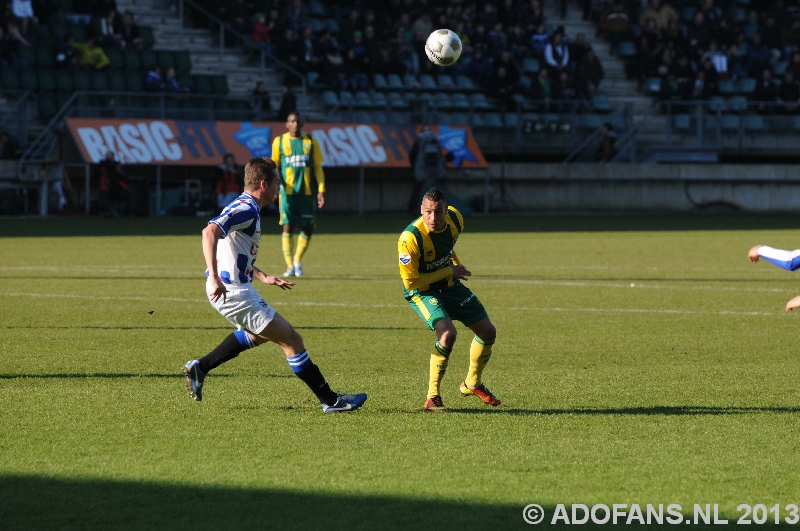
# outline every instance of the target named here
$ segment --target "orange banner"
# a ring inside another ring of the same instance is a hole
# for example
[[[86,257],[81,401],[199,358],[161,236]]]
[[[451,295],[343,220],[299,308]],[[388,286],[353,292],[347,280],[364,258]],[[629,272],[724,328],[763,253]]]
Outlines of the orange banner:
[[[272,139],[287,131],[284,124],[277,122],[243,122],[128,119],[67,118],[69,129],[86,162],[96,163],[103,159],[108,151],[114,152],[116,160],[128,164],[161,165],[219,165],[225,153],[233,153],[240,164],[254,157],[271,156]],[[307,123],[303,130],[315,137],[323,153],[326,167],[410,167],[408,155],[419,127],[411,125],[393,125],[326,123]],[[448,167],[485,168],[487,163],[469,126],[432,126],[444,149],[453,156]]]

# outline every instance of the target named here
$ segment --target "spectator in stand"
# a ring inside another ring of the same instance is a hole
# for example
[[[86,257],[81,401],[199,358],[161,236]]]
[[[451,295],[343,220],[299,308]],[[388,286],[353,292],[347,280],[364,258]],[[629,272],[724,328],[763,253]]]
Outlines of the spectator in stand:
[[[273,53],[274,49],[271,42],[270,29],[267,25],[266,20],[266,15],[263,13],[257,13],[254,18],[254,22],[252,26],[251,37],[251,41],[257,46],[269,53]]]
[[[334,48],[327,53],[323,69],[323,75],[327,80],[337,91],[348,90],[347,75],[347,69],[340,49]]]
[[[565,70],[560,72],[558,77],[553,81],[551,89],[555,103],[555,110],[558,112],[565,112],[574,113],[577,111],[578,91],[576,85]]]
[[[166,93],[181,94],[185,94],[190,92],[190,89],[179,82],[176,76],[176,71],[175,67],[171,66],[166,69],[164,80],[164,89]]]
[[[775,108],[767,104],[777,101],[778,94],[776,85],[772,80],[772,73],[769,68],[765,68],[761,75],[760,81],[758,82],[752,95],[752,101],[758,102],[755,107],[758,114],[770,114],[774,112]]]
[[[73,24],[91,25],[93,8],[92,0],[72,0],[72,13],[65,14],[65,19]]]
[[[101,18],[107,13],[109,9],[117,9],[116,2],[115,0],[94,0],[90,2],[93,16],[96,18]]]
[[[21,29],[21,20],[12,14],[14,13],[6,13],[5,26],[5,32],[10,39],[24,46],[31,46],[31,43],[23,36]]]
[[[295,30],[299,32],[301,28],[307,26],[309,21],[309,15],[307,7],[304,0],[291,0],[286,10],[286,19],[291,21]]]
[[[73,41],[71,44],[72,48],[76,51],[79,57],[79,64],[84,68],[92,70],[101,70],[109,67],[110,61],[100,46],[96,46],[94,38],[90,37],[85,43],[77,43]]]
[[[681,50],[685,50],[688,46],[688,41],[684,38],[683,33],[679,24],[678,21],[673,20],[668,25],[666,29],[662,32],[662,36],[665,41],[672,40],[675,42],[676,49],[680,48]]]
[[[726,54],[727,59],[728,73],[729,78],[734,79],[739,79],[747,75],[747,58],[746,54],[742,52],[737,44],[732,44],[729,48]]]
[[[244,180],[243,172],[243,168],[237,165],[235,157],[232,153],[226,153],[223,158],[223,163],[218,166],[215,172],[215,191],[218,209],[223,209],[236,199],[242,193]]]
[[[363,41],[363,33],[359,30],[353,31],[353,33],[347,44],[347,58],[353,71],[360,74],[370,70],[368,51]]]
[[[777,101],[781,103],[781,113],[793,115],[798,113],[798,103],[800,103],[800,85],[795,81],[795,77],[793,71],[787,70],[783,77],[783,81],[778,88],[777,95]]]
[[[618,152],[619,142],[617,135],[610,123],[604,123],[602,131],[603,138],[595,153],[595,162],[610,162],[616,154]]]
[[[315,41],[313,37],[313,31],[309,26],[303,29],[302,37],[300,44],[304,55],[302,55],[305,72],[313,71],[320,72],[322,68],[322,60],[316,47]]]
[[[421,16],[414,21],[411,27],[412,31],[415,33],[419,32],[427,38],[433,31],[435,29],[432,21],[432,17],[430,11],[426,11],[421,14]]]
[[[354,6],[348,13],[347,18],[340,23],[340,35],[351,36],[355,30],[362,30],[362,23],[359,11]],[[410,19],[406,16],[405,21],[401,23],[406,27],[410,25]],[[408,15],[408,12],[403,14]]]
[[[539,0],[531,0],[525,4],[522,10],[522,19],[525,23],[533,28],[535,28],[544,23],[544,17],[541,8],[541,4]]]
[[[787,68],[788,71],[792,71],[796,80],[800,78],[800,52],[795,52],[791,57],[789,64]]]
[[[691,89],[687,94],[686,99],[692,101],[704,101],[709,99],[712,93],[711,89],[706,81],[706,71],[701,69],[696,73],[694,81],[692,82]]]
[[[162,78],[160,67],[156,64],[152,64],[145,75],[144,84],[145,91],[150,92],[163,92],[165,89],[165,82],[163,76]]]
[[[36,23],[38,22],[35,17],[31,0],[11,0],[11,11],[13,15],[18,21],[20,31],[23,35],[27,35],[28,33],[29,26],[31,22]]]
[[[54,57],[55,66],[61,68],[75,68],[79,67],[79,57],[72,45],[74,41],[72,36],[70,33],[66,33],[62,39],[57,45]],[[2,31],[0,28],[0,34]]]
[[[590,100],[593,99],[599,88],[600,83],[604,77],[604,70],[600,61],[593,50],[590,47],[578,65],[576,72],[576,85],[579,95]]]
[[[530,39],[530,47],[534,57],[540,60],[544,60],[545,50],[550,43],[550,37],[546,32],[544,24],[539,24]]]
[[[587,42],[586,37],[584,33],[578,33],[575,37],[574,41],[568,44],[569,56],[569,68],[570,76],[574,77],[577,67],[580,63],[586,54],[591,48]]]
[[[771,16],[767,16],[763,25],[759,30],[764,45],[768,47],[772,54],[772,62],[779,60],[783,53],[784,46],[782,40],[782,33],[776,22],[775,18]]]
[[[506,79],[512,86],[516,86],[519,81],[521,76],[521,72],[517,64],[509,50],[505,50],[494,60],[494,75],[496,76],[500,68],[504,68],[506,73]]]
[[[666,79],[662,80],[659,92],[659,98],[661,101],[674,102],[684,100],[686,95],[686,88],[680,83],[678,81],[674,73],[668,73]],[[677,112],[681,112],[682,108],[681,106],[670,105],[665,108],[666,114],[671,114]]]
[[[706,58],[702,63],[699,71],[704,72],[705,77],[704,81],[710,91],[710,95],[714,95],[719,93],[719,79],[720,77],[710,58]]]
[[[476,47],[472,57],[462,72],[463,74],[469,76],[476,84],[485,86],[493,76],[493,69],[492,60],[485,55],[482,47]]]
[[[350,48],[347,52],[345,59],[345,70],[347,74],[347,85],[350,90],[355,91],[368,91],[371,89],[369,79],[364,71],[365,66],[362,58],[357,55],[354,49]]]
[[[0,153],[0,159],[5,159],[5,160],[21,158],[23,152],[20,143],[6,131],[3,131],[0,135],[0,144],[2,144],[2,150]]]
[[[638,41],[635,55],[629,60],[626,66],[628,78],[636,79],[640,90],[647,78],[655,73],[658,67],[657,58],[658,51],[653,45],[652,41],[645,35],[641,35]]]
[[[674,74],[677,81],[681,86],[682,88],[681,92],[685,94],[686,92],[691,90],[691,84],[695,78],[695,72],[687,56],[685,55],[680,55],[674,63],[668,67],[668,71]]]
[[[537,107],[543,111],[548,111],[553,97],[551,82],[548,69],[546,67],[542,67],[537,75],[532,82],[529,92],[529,97],[537,103]]]
[[[687,37],[689,48],[697,59],[708,47],[708,44],[711,38],[711,33],[706,23],[702,12],[698,11],[694,15],[692,23],[687,27]]]
[[[716,40],[712,39],[709,43],[708,51],[705,52],[701,58],[701,61],[704,65],[707,60],[711,62],[719,78],[727,79],[728,75],[728,58],[722,51],[718,49],[718,45]]]
[[[289,85],[284,85],[282,88],[282,97],[277,116],[277,120],[285,123],[289,115],[290,114],[297,111],[297,99],[292,89]]]
[[[23,69],[29,67],[26,61],[20,58],[18,51],[18,43],[7,35],[0,25],[0,65],[3,68]]]
[[[140,33],[139,27],[134,20],[134,14],[130,11],[126,11],[123,16],[121,31],[122,39],[127,49],[141,49],[144,45],[144,39]]]
[[[506,44],[508,48],[512,53],[514,57],[521,58],[527,57],[530,53],[528,46],[528,38],[524,32],[522,25],[518,23],[511,26],[507,36]]]
[[[784,27],[782,31],[782,40],[784,53],[784,57],[789,58],[796,52],[800,51],[800,18],[796,18],[792,20],[791,24]]]
[[[752,37],[748,48],[747,63],[747,71],[750,76],[755,77],[759,77],[763,70],[770,68],[770,64],[772,59],[772,54],[770,49],[763,42],[760,33],[755,33]]]
[[[719,25],[721,18],[714,4],[714,0],[703,0],[700,11],[704,16],[705,21],[712,33],[715,33]]]
[[[657,48],[657,57],[658,65],[657,72],[659,76],[664,76],[668,68],[677,58],[679,54],[675,40],[669,39],[659,44]]]
[[[482,22],[478,22],[470,35],[470,39],[474,46],[481,46],[486,50],[490,45],[490,41],[489,36],[486,30],[486,26]]]
[[[665,2],[662,4],[661,0],[649,0],[647,8],[642,13],[639,19],[639,25],[643,27],[647,26],[647,20],[650,19],[654,20],[659,31],[664,30],[669,24],[670,20],[679,20],[679,16],[673,7],[669,3]]]
[[[500,66],[496,71],[489,83],[488,90],[490,96],[496,99],[499,103],[502,111],[515,111],[515,103],[513,99],[514,88],[514,84],[507,74],[506,67]]]
[[[263,81],[258,81],[250,97],[250,107],[253,112],[253,119],[257,121],[273,120],[273,109],[272,111],[270,96]]]
[[[388,51],[384,45],[377,38],[374,26],[370,25],[364,28],[364,35],[363,44],[366,50],[367,60],[367,72],[372,74],[379,73],[387,73],[386,67],[389,57]]]
[[[645,25],[641,28],[642,34],[648,37],[652,42],[657,43],[661,42],[664,37],[663,31],[658,28],[657,23],[654,19],[647,19]]]
[[[553,35],[553,41],[546,46],[544,56],[549,68],[556,72],[567,69],[569,64],[569,48],[563,41],[564,37],[564,33],[560,31],[556,31]]]
[[[300,60],[303,56],[302,45],[294,39],[294,30],[290,27],[286,27],[283,32],[280,38],[275,40],[275,53],[276,57],[297,71],[304,73],[305,64]],[[302,81],[293,76],[289,76],[294,84],[300,84]]]
[[[116,209],[118,208],[122,211],[122,215],[128,214],[130,201],[130,196],[126,179],[126,176],[121,163],[116,161],[113,152],[107,150],[105,159],[100,162],[96,171],[96,175],[99,180],[100,194],[100,204],[104,211],[100,214],[116,217],[120,217],[120,212]]]
[[[96,42],[103,48],[116,47],[124,48],[125,43],[123,36],[123,31],[122,22],[119,18],[115,9],[111,8],[103,17],[96,19],[93,29]]]
[[[610,53],[614,53],[617,47],[620,42],[633,40],[632,27],[629,16],[625,9],[625,5],[621,0],[617,0],[611,8],[606,10],[602,13],[598,23],[597,36],[601,35],[610,42]]]

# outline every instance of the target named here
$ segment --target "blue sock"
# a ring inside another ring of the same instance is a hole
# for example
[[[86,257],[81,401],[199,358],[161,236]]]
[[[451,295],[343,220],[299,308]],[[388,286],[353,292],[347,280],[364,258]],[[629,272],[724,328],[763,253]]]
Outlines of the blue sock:
[[[248,332],[241,330],[233,333],[226,337],[220,345],[207,355],[200,359],[200,370],[205,374],[216,367],[238,356],[242,352],[258,345],[255,342]]]
[[[338,398],[337,394],[331,390],[320,370],[312,361],[306,349],[291,357],[286,358],[295,375],[303,381],[312,391],[322,403],[331,406],[335,404]]]

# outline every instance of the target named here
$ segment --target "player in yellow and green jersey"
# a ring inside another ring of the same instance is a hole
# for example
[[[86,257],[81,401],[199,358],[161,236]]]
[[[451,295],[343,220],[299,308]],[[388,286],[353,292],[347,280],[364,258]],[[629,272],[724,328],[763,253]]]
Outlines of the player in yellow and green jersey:
[[[272,157],[278,168],[281,178],[279,197],[280,223],[283,227],[282,240],[282,250],[288,268],[284,276],[303,276],[302,258],[308,247],[311,236],[315,227],[315,213],[317,207],[322,208],[324,204],[325,178],[321,165],[324,161],[319,145],[311,135],[302,132],[303,122],[299,113],[293,112],[288,115],[286,125],[288,132],[276,138],[272,146]],[[293,254],[293,233],[295,226],[301,230],[296,249]]]
[[[459,390],[463,396],[476,395],[485,403],[496,407],[502,402],[494,396],[481,381],[482,373],[491,356],[496,336],[496,330],[483,306],[474,294],[463,283],[472,274],[461,263],[455,253],[454,246],[464,227],[463,217],[455,208],[447,206],[444,194],[436,188],[432,188],[424,195],[421,207],[421,216],[404,230],[398,242],[400,274],[403,281],[405,298],[416,312],[436,334],[438,340],[431,354],[429,387],[424,411],[446,412],[440,392],[440,385],[456,340],[456,330],[452,319],[459,320],[475,334],[470,347],[470,363],[467,377],[460,383]]]

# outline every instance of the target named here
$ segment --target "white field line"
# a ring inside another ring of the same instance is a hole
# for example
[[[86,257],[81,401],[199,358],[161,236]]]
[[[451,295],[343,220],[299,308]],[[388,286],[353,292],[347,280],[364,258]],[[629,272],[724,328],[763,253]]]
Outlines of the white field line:
[[[642,283],[616,283],[584,281],[530,280],[506,279],[493,279],[481,279],[481,283],[500,283],[530,285],[576,287],[631,289],[695,290],[747,292],[795,293],[799,292],[800,288],[794,289],[766,288],[751,288],[716,286],[670,286]]]
[[[770,316],[776,314],[771,312],[706,311],[694,310],[601,308],[519,307],[510,307],[504,309],[510,311],[571,312],[618,313],[624,313],[689,315],[693,314],[702,315]],[[119,300],[195,303],[207,304],[208,300],[200,299],[146,297],[77,295],[73,294],[12,293],[0,293],[0,297],[62,298],[96,300]],[[372,304],[304,301],[278,301],[270,304],[277,306],[287,305],[356,308],[401,308],[407,306],[403,304]]]

